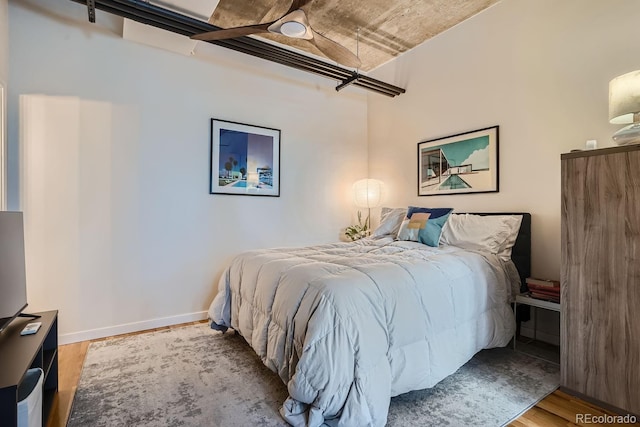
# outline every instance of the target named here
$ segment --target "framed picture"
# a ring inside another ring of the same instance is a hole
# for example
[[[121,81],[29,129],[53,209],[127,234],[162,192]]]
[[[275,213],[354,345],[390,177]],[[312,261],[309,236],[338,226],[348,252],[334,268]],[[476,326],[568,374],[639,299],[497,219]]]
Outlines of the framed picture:
[[[498,157],[498,134],[499,126],[486,128],[418,143],[418,196],[499,192]]]
[[[268,196],[279,197],[280,165],[280,130],[215,119],[211,119],[210,194],[217,194]]]

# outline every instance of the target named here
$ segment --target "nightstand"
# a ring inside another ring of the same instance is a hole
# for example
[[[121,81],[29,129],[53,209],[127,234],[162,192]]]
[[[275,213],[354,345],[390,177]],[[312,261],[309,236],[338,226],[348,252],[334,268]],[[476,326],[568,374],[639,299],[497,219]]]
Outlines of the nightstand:
[[[534,322],[533,341],[537,340],[536,339],[537,327],[537,310],[541,308],[547,310],[555,311],[559,313],[561,312],[561,304],[549,301],[537,299],[531,297],[526,294],[521,294],[516,296],[516,299],[514,303],[514,311],[516,310],[518,304],[522,304],[534,307],[534,313],[533,318]],[[516,335],[514,334],[513,343],[513,347],[515,351],[516,348]]]

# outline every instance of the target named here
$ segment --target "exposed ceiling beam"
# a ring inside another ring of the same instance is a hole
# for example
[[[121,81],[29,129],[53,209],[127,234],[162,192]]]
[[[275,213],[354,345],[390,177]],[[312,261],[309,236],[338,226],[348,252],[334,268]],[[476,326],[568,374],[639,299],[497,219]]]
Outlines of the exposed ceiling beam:
[[[349,83],[385,95],[392,97],[405,93],[405,89],[359,74],[355,71],[327,62],[248,37],[241,37],[234,39],[210,41],[210,43],[294,68],[340,81],[340,86]],[[90,7],[90,3],[95,3],[95,8],[142,23],[189,37],[195,34],[216,30],[220,28],[203,21],[163,8],[138,0],[70,0]]]

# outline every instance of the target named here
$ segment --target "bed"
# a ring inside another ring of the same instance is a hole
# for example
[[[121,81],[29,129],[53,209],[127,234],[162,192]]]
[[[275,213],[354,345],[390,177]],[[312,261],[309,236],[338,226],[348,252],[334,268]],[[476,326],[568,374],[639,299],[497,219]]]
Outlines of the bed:
[[[268,368],[277,373],[287,386],[289,395],[279,412],[293,426],[385,426],[391,396],[431,387],[455,371],[482,349],[505,346],[514,334],[515,322],[510,303],[519,291],[530,270],[530,214],[519,214],[522,220],[509,260],[491,253],[447,245],[434,248],[412,241],[397,241],[389,236],[302,248],[286,248],[250,251],[236,257],[220,279],[218,293],[208,309],[212,328],[224,331],[230,327],[242,335]]]

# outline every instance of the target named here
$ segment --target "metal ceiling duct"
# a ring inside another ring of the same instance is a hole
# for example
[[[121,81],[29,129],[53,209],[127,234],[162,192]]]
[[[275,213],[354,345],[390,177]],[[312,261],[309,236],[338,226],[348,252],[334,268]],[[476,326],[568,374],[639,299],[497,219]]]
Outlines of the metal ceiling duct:
[[[351,84],[355,85],[377,93],[392,97],[405,93],[405,89],[362,75],[355,71],[327,62],[248,37],[241,37],[234,39],[222,40],[209,42],[226,48],[336,80],[341,83],[335,89],[339,90]],[[189,37],[195,34],[216,30],[220,28],[194,18],[138,0],[70,0],[87,6],[89,17],[94,16],[96,9]]]

